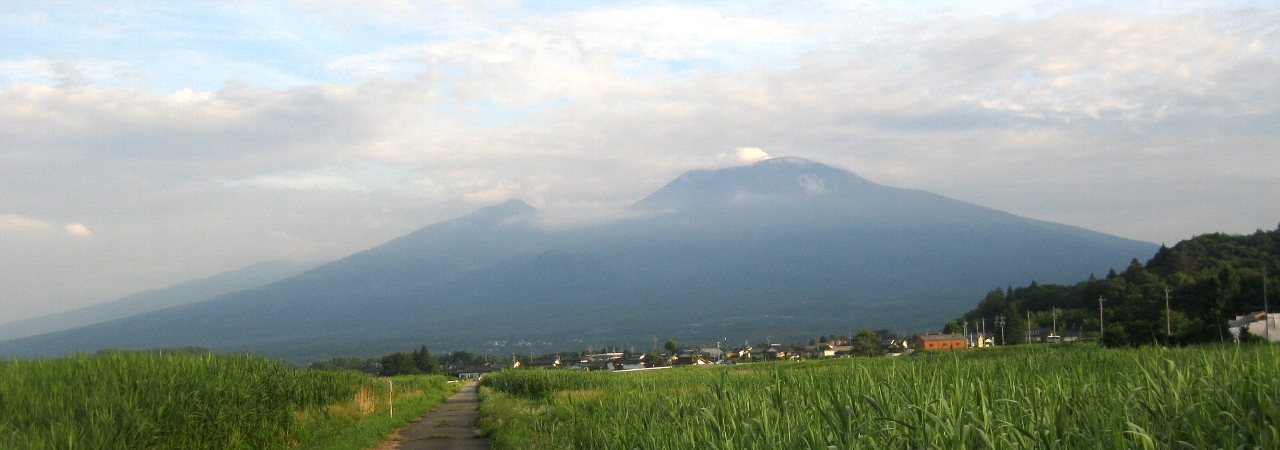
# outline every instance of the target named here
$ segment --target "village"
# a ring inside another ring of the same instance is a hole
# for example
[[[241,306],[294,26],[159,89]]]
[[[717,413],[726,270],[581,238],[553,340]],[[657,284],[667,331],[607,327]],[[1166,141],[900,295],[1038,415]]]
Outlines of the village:
[[[766,361],[794,361],[831,358],[868,357],[898,357],[918,351],[947,351],[997,346],[1002,340],[1000,336],[977,332],[947,333],[927,333],[908,336],[897,335],[885,330],[878,331],[864,330],[851,339],[843,335],[832,335],[815,338],[804,344],[784,344],[765,341],[759,344],[730,347],[718,341],[714,347],[688,346],[679,348],[671,339],[661,349],[656,346],[648,353],[605,347],[611,351],[592,351],[590,347],[585,352],[562,352],[534,357],[512,353],[511,358],[484,363],[459,364],[443,367],[450,374],[459,378],[478,378],[488,373],[514,368],[531,368],[600,371],[633,371],[667,369],[672,367],[730,365]],[[1033,328],[1022,331],[1024,342],[1031,343],[1074,342],[1089,336],[1088,332],[1059,331],[1052,328]]]

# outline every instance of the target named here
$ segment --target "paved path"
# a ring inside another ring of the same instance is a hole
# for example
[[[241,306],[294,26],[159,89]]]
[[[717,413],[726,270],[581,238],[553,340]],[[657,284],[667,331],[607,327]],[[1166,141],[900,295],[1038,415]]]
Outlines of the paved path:
[[[385,441],[377,449],[424,450],[486,450],[490,448],[489,439],[481,438],[474,426],[477,415],[478,401],[476,380],[471,382],[445,402],[418,419],[408,427],[397,432],[392,440]]]

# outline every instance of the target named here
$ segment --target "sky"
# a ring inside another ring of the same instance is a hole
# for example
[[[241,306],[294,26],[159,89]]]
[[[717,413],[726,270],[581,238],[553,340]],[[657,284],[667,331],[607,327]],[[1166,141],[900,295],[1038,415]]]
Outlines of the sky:
[[[771,156],[800,156],[852,171],[879,184],[929,191],[1010,213],[1168,245],[1207,232],[1247,233],[1280,225],[1280,3],[1241,1],[1022,2],[1018,1],[733,2],[439,2],[335,1],[279,2],[0,2],[0,323],[68,310],[269,260],[330,261],[436,222],[514,197],[544,211],[549,226],[571,226],[605,220],[687,170],[732,166]]]

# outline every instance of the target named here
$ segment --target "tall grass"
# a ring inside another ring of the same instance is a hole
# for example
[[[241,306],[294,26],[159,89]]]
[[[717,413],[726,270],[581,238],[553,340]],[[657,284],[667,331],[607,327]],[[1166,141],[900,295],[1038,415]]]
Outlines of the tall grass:
[[[495,448],[788,449],[919,448],[1073,449],[1080,448],[1280,448],[1280,407],[1280,346],[1107,350],[1088,347],[988,352],[976,351],[905,358],[853,359],[795,363],[765,363],[713,369],[694,368],[632,373],[581,373],[562,371],[508,371],[485,377],[484,423],[495,439]],[[543,383],[541,388],[520,387],[530,383]]]
[[[115,353],[42,360],[18,360],[0,364],[0,449],[272,449],[295,448],[308,437],[322,432],[312,424],[330,416],[333,405],[357,402],[361,393],[380,401],[385,412],[386,385],[355,372],[306,372],[290,370],[278,362],[250,356],[166,355],[143,353]],[[443,384],[443,377],[438,377],[426,383]]]

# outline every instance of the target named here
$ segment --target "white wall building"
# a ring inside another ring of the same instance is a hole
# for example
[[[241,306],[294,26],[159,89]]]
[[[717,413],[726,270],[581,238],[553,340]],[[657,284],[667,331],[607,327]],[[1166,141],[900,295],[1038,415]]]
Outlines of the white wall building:
[[[1268,339],[1268,323],[1270,326],[1270,331],[1269,342],[1280,342],[1280,314],[1273,313],[1269,315],[1259,312],[1251,314],[1240,316],[1236,320],[1231,322],[1229,330],[1232,336],[1238,336],[1241,327],[1247,325],[1250,334]],[[1267,317],[1263,319],[1264,314]]]

